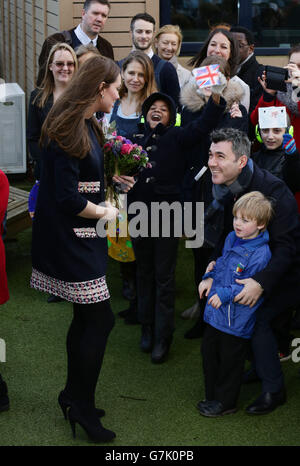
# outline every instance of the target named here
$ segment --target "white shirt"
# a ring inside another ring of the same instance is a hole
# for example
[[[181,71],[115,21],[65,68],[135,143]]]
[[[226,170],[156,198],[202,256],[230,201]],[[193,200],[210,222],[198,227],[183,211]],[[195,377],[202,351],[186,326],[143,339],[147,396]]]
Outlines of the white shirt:
[[[97,46],[97,42],[98,36],[92,40],[87,35],[83,30],[82,31],[81,25],[80,23],[74,31],[75,34],[81,43],[86,46],[92,42],[95,48]]]
[[[236,74],[238,74],[241,69],[242,65],[246,63],[254,54],[254,52],[253,52],[242,62],[241,62],[237,69]]]

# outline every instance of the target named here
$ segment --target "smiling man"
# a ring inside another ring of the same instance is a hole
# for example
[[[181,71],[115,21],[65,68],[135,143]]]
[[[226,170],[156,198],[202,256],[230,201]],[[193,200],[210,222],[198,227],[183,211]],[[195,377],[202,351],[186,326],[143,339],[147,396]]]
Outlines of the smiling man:
[[[134,16],[131,21],[130,28],[132,43],[132,50],[139,50],[147,54],[152,61],[154,68],[155,78],[158,90],[165,94],[169,95],[173,100],[177,106],[179,102],[180,87],[179,85],[178,76],[175,67],[170,63],[160,58],[158,55],[154,54],[152,47],[155,28],[155,19],[147,13],[141,13]],[[121,69],[125,59],[121,59],[118,63]]]
[[[262,93],[262,88],[257,77],[261,77],[265,66],[257,62],[255,55],[255,50],[254,37],[251,31],[241,26],[233,26],[230,31],[237,41],[239,53],[239,65],[237,71],[237,76],[250,86],[250,106],[249,110],[250,114],[255,107]]]
[[[99,35],[102,32],[107,21],[111,6],[109,0],[86,0],[84,3],[81,16],[81,23],[75,28],[56,33],[48,37],[44,42],[39,58],[39,71],[37,81],[37,85],[40,85],[44,74],[44,70],[51,47],[58,42],[65,42],[72,46],[75,49],[81,45],[87,45],[91,43],[97,48],[101,55],[114,59],[114,55],[112,45],[105,39]]]
[[[246,410],[248,414],[267,414],[285,402],[286,396],[283,376],[278,355],[277,342],[271,327],[274,318],[283,318],[293,305],[297,305],[300,299],[298,291],[300,280],[300,227],[296,201],[284,182],[267,171],[259,168],[250,158],[250,142],[246,134],[231,128],[214,131],[211,136],[212,142],[210,148],[208,166],[211,172],[213,201],[206,211],[205,223],[205,239],[211,246],[215,241],[215,248],[212,253],[210,267],[214,266],[214,261],[220,254],[226,236],[232,229],[232,208],[235,200],[244,194],[253,191],[259,191],[273,201],[274,215],[268,227],[272,257],[266,268],[252,277],[236,282],[245,286],[243,290],[235,297],[235,301],[243,305],[253,307],[261,296],[266,299],[257,312],[257,319],[252,341],[252,346],[256,373],[262,384],[262,393]],[[216,232],[219,238],[216,242]],[[214,226],[218,225],[217,232]]]

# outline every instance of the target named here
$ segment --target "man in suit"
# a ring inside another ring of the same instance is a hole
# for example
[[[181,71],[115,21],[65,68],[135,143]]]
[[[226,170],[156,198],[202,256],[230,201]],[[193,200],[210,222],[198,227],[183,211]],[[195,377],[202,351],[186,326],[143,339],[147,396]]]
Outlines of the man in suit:
[[[37,81],[37,86],[40,85],[44,75],[44,71],[49,53],[53,45],[58,42],[65,42],[72,46],[75,49],[81,45],[86,45],[91,43],[97,48],[101,55],[114,59],[114,55],[112,45],[105,39],[99,35],[102,32],[107,21],[111,6],[109,0],[86,0],[83,5],[81,22],[77,27],[70,30],[64,31],[51,35],[44,41],[39,58],[39,71]]]
[[[160,57],[153,52],[152,48],[155,26],[155,19],[150,15],[146,13],[136,14],[132,19],[130,25],[132,40],[133,50],[139,50],[147,54],[152,61],[153,62],[155,77],[158,89],[162,92],[172,97],[177,107],[179,101],[180,88],[176,69],[172,64],[164,60],[160,59]],[[121,69],[123,60],[118,62]]]
[[[251,31],[243,27],[237,26],[233,26],[230,31],[237,40],[239,48],[239,65],[237,70],[237,74],[243,81],[249,85],[250,89],[250,103],[249,114],[254,109],[262,93],[262,87],[258,81],[258,77],[261,77],[265,66],[258,63],[254,54],[255,45],[254,44],[254,37]]]

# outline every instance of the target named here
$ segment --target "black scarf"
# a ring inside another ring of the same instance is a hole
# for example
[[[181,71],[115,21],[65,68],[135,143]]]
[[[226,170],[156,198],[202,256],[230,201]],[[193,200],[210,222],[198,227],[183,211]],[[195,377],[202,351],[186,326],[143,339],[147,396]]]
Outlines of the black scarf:
[[[251,181],[253,173],[253,161],[248,158],[248,162],[236,180],[229,186],[224,184],[218,185],[213,184],[212,192],[214,200],[212,202],[205,211],[204,218],[204,247],[215,247],[222,235],[224,227],[224,206],[230,202],[232,203],[235,197],[245,191],[249,185]]]

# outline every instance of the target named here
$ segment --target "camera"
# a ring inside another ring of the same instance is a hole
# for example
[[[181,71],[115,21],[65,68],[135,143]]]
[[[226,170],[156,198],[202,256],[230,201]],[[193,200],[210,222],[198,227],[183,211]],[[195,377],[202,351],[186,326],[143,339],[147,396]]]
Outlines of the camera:
[[[285,82],[288,78],[288,70],[283,68],[272,66],[267,65],[266,67],[265,65],[266,81],[266,85],[268,89],[277,90],[285,92],[287,91],[286,83]]]

